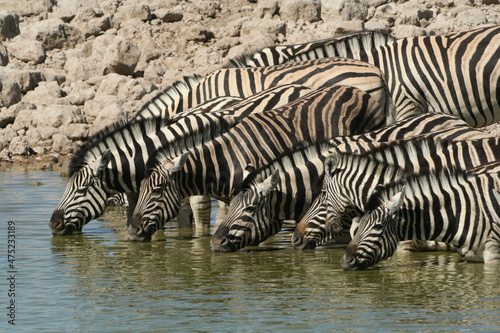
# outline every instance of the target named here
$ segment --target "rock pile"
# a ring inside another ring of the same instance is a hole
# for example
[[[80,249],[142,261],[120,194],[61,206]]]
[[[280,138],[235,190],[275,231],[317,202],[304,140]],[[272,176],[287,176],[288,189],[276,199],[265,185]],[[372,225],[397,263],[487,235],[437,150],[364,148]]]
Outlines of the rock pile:
[[[173,0],[151,0],[146,2],[139,0],[23,0],[23,6],[8,0],[0,0],[0,161],[27,161],[27,156],[50,165],[60,163],[60,158],[74,152],[88,136],[114,121],[129,118],[151,97],[185,75],[204,74],[219,68],[232,57],[271,45],[301,43],[364,29],[380,31],[400,37],[442,34],[467,30],[481,26],[500,24],[500,0],[412,0],[408,1],[364,0],[204,0],[193,1]],[[489,130],[500,133],[499,126],[493,125]]]

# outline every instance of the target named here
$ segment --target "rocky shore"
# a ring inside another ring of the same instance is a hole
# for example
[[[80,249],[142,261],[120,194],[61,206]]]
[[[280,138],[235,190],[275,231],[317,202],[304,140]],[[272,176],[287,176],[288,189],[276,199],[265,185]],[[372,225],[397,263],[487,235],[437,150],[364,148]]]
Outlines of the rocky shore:
[[[483,26],[500,24],[500,0],[438,0],[434,1],[340,0],[146,0],[25,0],[21,3],[8,0],[0,0],[0,170],[16,167],[44,170],[62,170],[71,155],[87,138],[114,121],[131,118],[148,100],[185,75],[198,74],[204,75],[223,66],[229,59],[246,52],[251,52],[270,45],[302,43],[364,29],[385,32],[397,37],[433,35],[464,31]],[[485,129],[500,136],[500,124],[495,124]]]

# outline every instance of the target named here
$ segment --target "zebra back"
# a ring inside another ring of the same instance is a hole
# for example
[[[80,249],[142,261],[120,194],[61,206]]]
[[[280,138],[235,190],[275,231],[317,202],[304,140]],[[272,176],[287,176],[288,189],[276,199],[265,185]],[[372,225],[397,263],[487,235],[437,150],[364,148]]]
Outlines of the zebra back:
[[[363,50],[370,50],[395,41],[394,37],[380,32],[372,31],[363,31],[359,32],[354,32],[330,38],[306,43],[290,45],[279,45],[265,48],[254,53],[243,54],[231,60],[223,67],[258,67],[269,66],[291,62],[310,60],[325,58],[338,57],[353,58],[355,54],[359,54]]]
[[[389,122],[393,122],[395,115],[394,107],[388,92],[383,73],[375,66],[353,59],[329,58],[264,67],[242,68],[227,68],[218,70],[209,74],[202,79],[196,78],[196,84],[188,89],[186,85],[181,85],[184,90],[180,89],[176,90],[177,98],[165,107],[159,108],[150,108],[139,115],[144,118],[155,116],[168,117],[183,110],[219,96],[248,97],[266,89],[279,85],[290,84],[299,84],[315,89],[333,85],[348,85],[356,87],[367,92],[380,102],[386,113]]]

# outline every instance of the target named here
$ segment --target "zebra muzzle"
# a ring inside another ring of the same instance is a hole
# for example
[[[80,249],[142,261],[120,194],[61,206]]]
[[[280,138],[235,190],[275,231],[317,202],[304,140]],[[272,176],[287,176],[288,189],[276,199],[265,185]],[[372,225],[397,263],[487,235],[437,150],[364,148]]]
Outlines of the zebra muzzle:
[[[353,244],[350,244],[346,249],[346,250],[344,254],[341,259],[341,265],[342,269],[346,271],[359,269],[359,262],[357,256],[357,246]]]

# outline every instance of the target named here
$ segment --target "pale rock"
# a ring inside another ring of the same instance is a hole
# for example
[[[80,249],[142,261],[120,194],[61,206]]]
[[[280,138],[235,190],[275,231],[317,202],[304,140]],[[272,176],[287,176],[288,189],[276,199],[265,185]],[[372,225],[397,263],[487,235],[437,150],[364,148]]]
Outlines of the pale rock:
[[[75,22],[74,24],[82,33],[85,38],[92,36],[97,36],[111,28],[112,26],[111,16],[107,15],[106,16],[98,17],[93,18],[87,21]]]
[[[3,41],[10,39],[20,34],[19,23],[19,16],[16,12],[6,11],[2,11],[0,14],[0,40]]]
[[[220,10],[220,5],[219,1],[202,0],[198,0],[194,2],[193,1],[194,7],[194,9],[196,12],[204,17],[215,18],[217,14]]]
[[[129,4],[131,5],[126,5],[119,7],[116,16],[123,21],[134,19],[139,19],[143,21],[149,21],[152,17],[149,5],[133,4]]]
[[[15,136],[11,141],[9,147],[9,152],[13,155],[21,155],[25,156],[30,154],[29,144],[27,139],[25,137]]]
[[[111,105],[117,104],[115,105],[121,106],[125,101],[124,99],[116,96],[108,95],[98,95],[93,99],[85,102],[84,107],[84,114],[86,118],[95,118],[106,108]],[[88,120],[87,123],[91,123]]]
[[[89,135],[93,135],[104,128],[116,122],[121,121],[127,121],[129,118],[129,113],[118,104],[116,103],[108,106],[103,109],[98,115],[89,130]]]
[[[306,22],[316,22],[321,20],[321,0],[281,0],[279,4],[279,9],[280,17],[285,20],[290,20],[295,21],[302,20]]]
[[[137,46],[131,42],[117,35],[109,47],[105,56],[105,60],[110,71],[123,75],[132,75],[136,67],[141,54],[141,52]]]
[[[258,2],[256,9],[257,14],[259,18],[263,18],[266,14],[271,14],[269,15],[273,16],[278,13],[279,9],[278,2],[278,0],[262,0]]]
[[[71,153],[73,153],[76,149],[76,147],[72,141],[65,136],[59,133],[58,133],[53,136],[52,140],[53,142],[52,146],[52,150],[57,153],[65,155]]]
[[[42,42],[46,49],[47,50],[68,48],[72,48],[77,44],[83,42],[83,36],[81,32],[73,26],[72,26],[57,18],[50,19],[39,21],[31,24],[27,26],[26,31],[23,31],[21,35],[26,38]]]
[[[118,74],[114,73],[110,73],[104,77],[99,86],[96,92],[96,96],[103,95],[117,95],[119,88],[131,79],[125,76]]]
[[[6,45],[4,45],[0,40],[0,66],[6,66],[9,62],[9,56],[8,51]]]
[[[83,122],[82,111],[80,107],[71,105],[62,105],[54,104],[49,106],[42,110],[37,110],[32,113],[32,124],[37,127],[44,126],[59,128],[60,126],[67,125],[71,123],[79,123]]]
[[[119,88],[117,96],[127,100],[139,100],[152,90],[148,91],[145,89],[151,89],[151,86],[145,86],[138,80],[134,79],[127,82]]]
[[[8,107],[21,101],[22,96],[20,88],[16,81],[10,77],[4,74],[0,74],[0,107]]]
[[[0,129],[0,143],[4,144],[2,145],[7,145],[11,142],[12,138],[16,137],[17,136],[17,132],[13,127],[12,125],[8,125],[5,129]]]
[[[59,98],[64,97],[61,89],[59,85],[56,81],[52,81],[48,82],[39,82],[38,86],[33,90],[27,92],[24,98],[25,101],[31,102],[37,105],[49,105],[54,103]]]
[[[12,125],[12,130],[17,131],[23,129],[28,129],[32,124],[32,113],[35,111],[31,109],[23,109],[18,112],[18,113]]]
[[[167,67],[161,59],[157,59],[150,62],[149,63],[144,71],[144,78],[145,78],[158,84],[161,82],[161,79],[164,75],[168,69]]]
[[[470,8],[459,12],[456,16],[457,21],[458,19],[458,24],[460,24],[464,25],[466,29],[469,28],[474,28],[481,24],[483,24],[487,23],[487,19],[485,14],[478,8]]]
[[[365,20],[368,14],[368,6],[363,2],[359,0],[347,0],[342,3],[340,10],[340,14],[341,18],[345,21],[356,20]]]
[[[250,20],[243,22],[241,30],[241,36],[247,38],[258,38],[264,35],[270,35],[275,41],[279,34],[286,35],[286,23],[282,21],[275,20],[269,19],[257,19],[253,20]]]
[[[371,30],[389,34],[391,30],[390,29],[391,25],[387,20],[374,18],[364,24],[364,28],[367,30]]]
[[[183,14],[181,11],[177,11],[167,8],[162,8],[155,11],[154,12],[155,16],[159,19],[166,23],[177,22],[182,20],[183,18]]]
[[[203,28],[204,27],[196,25],[194,26],[190,26],[189,28],[185,29],[183,36],[185,40],[189,41],[198,42],[206,42],[215,37],[214,33],[213,32]]]
[[[59,130],[61,134],[74,141],[84,139],[88,137],[91,125],[87,124],[70,124],[59,127]]]
[[[27,70],[5,67],[0,69],[0,74],[8,76],[15,81],[18,85],[20,89],[21,93],[26,93],[27,91],[35,89],[39,84],[40,82],[45,80],[44,74],[40,71],[31,70]]]
[[[42,63],[46,58],[46,52],[43,43],[37,41],[22,39],[20,40],[15,40],[8,45],[8,50],[10,55],[24,62],[32,62],[38,64]]]
[[[84,105],[85,102],[94,98],[96,94],[95,87],[86,82],[82,81],[78,81],[70,85],[70,90],[67,95],[67,99],[69,100],[72,105]]]
[[[9,0],[0,0],[0,8],[6,11],[14,11],[21,16],[29,16],[34,17],[38,15],[52,11],[55,1],[53,0],[23,0],[21,3],[17,1]]]
[[[341,21],[336,24],[336,31],[335,29],[336,34],[345,34],[362,30],[364,30],[364,23],[362,20],[352,19],[354,20],[345,21]]]
[[[418,27],[411,25],[396,25],[393,29],[392,31],[392,35],[398,39],[409,37],[413,37],[424,36],[426,35],[426,31],[424,28]]]
[[[13,105],[7,109],[7,108],[3,109],[0,113],[0,128],[5,128],[8,124],[13,124],[16,118],[22,109],[23,110],[35,110],[36,106],[33,104],[28,102],[22,101],[18,103]]]

